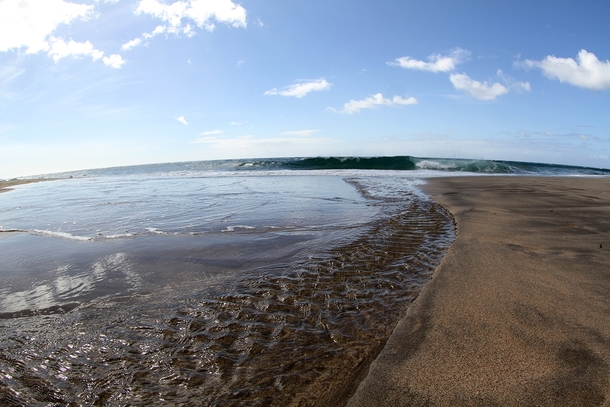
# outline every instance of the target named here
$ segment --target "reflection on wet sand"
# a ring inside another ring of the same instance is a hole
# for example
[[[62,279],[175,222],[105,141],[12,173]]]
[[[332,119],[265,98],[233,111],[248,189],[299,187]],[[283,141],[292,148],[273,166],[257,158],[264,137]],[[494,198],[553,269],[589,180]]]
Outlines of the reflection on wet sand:
[[[351,392],[354,383],[380,349],[397,321],[435,268],[454,236],[452,218],[439,205],[413,197],[408,204],[385,202],[389,214],[370,226],[367,232],[337,247],[265,266],[254,267],[216,285],[191,283],[163,286],[156,290],[137,290],[132,294],[100,298],[64,314],[0,320],[2,328],[0,362],[0,400],[5,405],[42,403],[112,405],[138,405],[167,403],[206,405],[327,405]],[[56,269],[51,281],[12,297],[11,306],[16,308],[70,299],[95,289],[96,285],[115,279],[126,287],[139,287],[146,278],[136,256],[120,252],[100,257],[86,273],[71,274],[70,266]],[[164,272],[180,280],[180,268],[167,267]]]

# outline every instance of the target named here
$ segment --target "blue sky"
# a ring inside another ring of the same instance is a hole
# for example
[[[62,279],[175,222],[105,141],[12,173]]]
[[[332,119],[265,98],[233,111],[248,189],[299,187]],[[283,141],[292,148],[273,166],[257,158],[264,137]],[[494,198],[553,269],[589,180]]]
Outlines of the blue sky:
[[[502,159],[610,168],[610,33],[606,19],[610,14],[610,1],[416,1],[312,0],[307,1],[231,0],[0,0],[0,178],[120,165],[213,159],[293,156],[349,156],[408,155],[428,157]]]

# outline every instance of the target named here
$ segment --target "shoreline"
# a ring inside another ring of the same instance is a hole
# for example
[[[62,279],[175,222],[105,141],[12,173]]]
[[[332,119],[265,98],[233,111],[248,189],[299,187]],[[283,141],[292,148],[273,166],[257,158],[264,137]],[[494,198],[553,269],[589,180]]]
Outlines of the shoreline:
[[[457,224],[457,238],[433,276],[398,325],[347,405],[351,407],[378,405],[407,406],[495,405],[512,406],[610,406],[610,230],[610,178],[500,177],[462,177],[429,179],[421,189],[453,214]]]
[[[41,182],[51,181],[56,180],[61,178],[37,178],[35,179],[20,179],[4,180],[0,180],[0,193],[6,192],[11,190],[14,186],[27,184]]]

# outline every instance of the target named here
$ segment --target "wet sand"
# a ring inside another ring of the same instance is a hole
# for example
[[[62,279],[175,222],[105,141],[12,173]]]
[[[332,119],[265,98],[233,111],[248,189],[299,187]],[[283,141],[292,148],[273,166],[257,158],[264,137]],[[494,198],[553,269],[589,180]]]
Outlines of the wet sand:
[[[54,179],[15,179],[11,180],[5,180],[7,181],[0,180],[0,193],[10,191],[11,187],[19,185],[32,183],[37,182],[53,180]]]
[[[349,403],[350,407],[365,406],[610,406],[610,178],[471,177],[432,179],[423,189],[454,214],[457,224],[457,238],[428,284],[400,322]]]

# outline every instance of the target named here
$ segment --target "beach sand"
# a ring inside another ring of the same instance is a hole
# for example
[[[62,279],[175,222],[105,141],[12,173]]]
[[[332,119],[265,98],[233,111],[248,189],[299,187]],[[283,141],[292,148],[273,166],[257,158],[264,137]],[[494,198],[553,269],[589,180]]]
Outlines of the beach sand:
[[[14,186],[31,183],[45,181],[54,180],[52,179],[13,179],[15,180],[10,180],[4,181],[0,180],[0,193],[8,191]]]
[[[347,406],[610,406],[610,178],[470,177],[432,179],[423,189],[452,213],[457,221],[457,238],[433,276],[397,327]]]

